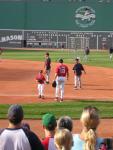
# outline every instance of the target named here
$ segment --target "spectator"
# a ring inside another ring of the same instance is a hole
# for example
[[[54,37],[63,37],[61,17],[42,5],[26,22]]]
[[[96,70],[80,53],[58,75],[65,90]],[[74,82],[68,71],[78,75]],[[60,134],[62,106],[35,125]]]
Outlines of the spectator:
[[[73,140],[71,132],[67,129],[58,129],[55,134],[54,140],[57,150],[71,150],[71,148],[73,144]]]
[[[37,150],[35,149],[39,150],[43,150],[43,146],[37,136],[32,132],[28,130],[21,128],[21,123],[23,119],[24,115],[23,110],[21,106],[17,104],[13,105],[11,105],[8,111],[8,119],[9,123],[8,128],[4,129],[0,134],[0,150]]]
[[[73,129],[73,124],[72,119],[68,116],[62,116],[64,117],[60,117],[57,122],[57,128],[60,129],[65,128],[69,130],[71,133]],[[76,149],[76,145],[75,144],[73,139],[73,145],[72,148],[74,150]],[[71,135],[74,137],[72,138],[74,139],[75,134]]]
[[[98,138],[97,133],[96,135],[96,130],[98,126],[100,121],[99,116],[99,112],[97,108],[96,107],[88,106],[89,107],[85,107],[83,110],[81,117],[81,120],[80,118],[83,127],[82,132],[79,134],[75,134],[74,138],[74,142],[77,150],[98,150],[101,144],[102,142],[103,144],[103,140],[102,138]],[[75,148],[71,149],[74,150],[74,149]]]
[[[49,84],[50,75],[51,67],[51,57],[50,59],[48,51],[45,55],[45,62],[44,66],[46,74],[46,83]]]
[[[44,146],[45,150],[56,150],[54,143],[54,137],[55,131],[57,124],[55,116],[52,114],[48,113],[46,114],[42,117],[42,121],[43,127],[45,134],[45,138],[42,142],[42,143]]]
[[[107,150],[107,147],[105,143],[101,143],[99,149],[100,150]]]
[[[71,133],[73,128],[73,123],[71,118],[68,116],[63,116],[59,118],[57,122],[57,128],[59,129],[64,128],[68,129]]]

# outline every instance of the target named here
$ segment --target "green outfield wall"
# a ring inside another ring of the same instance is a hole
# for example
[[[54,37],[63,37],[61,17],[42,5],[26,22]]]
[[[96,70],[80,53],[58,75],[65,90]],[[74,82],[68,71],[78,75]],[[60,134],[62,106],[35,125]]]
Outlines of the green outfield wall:
[[[109,2],[100,0],[87,0],[83,1],[65,0],[35,0],[0,0],[0,29],[16,29],[37,30],[58,30],[87,31],[113,31],[113,1]]]

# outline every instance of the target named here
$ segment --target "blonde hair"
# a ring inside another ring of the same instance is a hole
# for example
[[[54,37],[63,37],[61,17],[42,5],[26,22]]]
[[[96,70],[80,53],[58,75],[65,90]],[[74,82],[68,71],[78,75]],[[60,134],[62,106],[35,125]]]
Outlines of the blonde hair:
[[[96,140],[97,136],[96,133],[96,129],[99,123],[99,116],[98,112],[99,112],[97,108],[96,107],[88,106],[89,107],[85,107],[83,110],[81,117],[81,121],[83,125],[86,129],[86,132],[84,132],[85,134],[85,139],[84,137],[85,141],[84,150],[95,150],[96,144]]]
[[[54,141],[57,149],[60,150],[71,150],[71,148],[73,144],[73,140],[71,132],[67,129],[57,129],[54,137]]]

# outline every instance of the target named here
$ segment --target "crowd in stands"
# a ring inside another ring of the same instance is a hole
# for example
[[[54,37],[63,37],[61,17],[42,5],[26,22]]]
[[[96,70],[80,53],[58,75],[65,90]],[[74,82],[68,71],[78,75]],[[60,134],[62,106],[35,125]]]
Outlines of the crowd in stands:
[[[8,117],[9,122],[8,127],[0,130],[0,150],[111,150],[113,149],[112,144],[112,139],[106,139],[98,137],[97,131],[96,130],[100,122],[99,114],[99,110],[96,107],[88,106],[84,108],[80,119],[82,126],[82,130],[80,134],[73,133],[73,123],[72,119],[68,116],[61,116],[57,121],[56,118],[53,114],[49,113],[43,115],[42,120],[42,124],[45,135],[45,139],[39,139],[35,133],[31,131],[30,126],[28,123],[23,123],[24,115],[23,109],[21,105],[15,104],[13,106],[12,104],[8,110],[7,118]]]

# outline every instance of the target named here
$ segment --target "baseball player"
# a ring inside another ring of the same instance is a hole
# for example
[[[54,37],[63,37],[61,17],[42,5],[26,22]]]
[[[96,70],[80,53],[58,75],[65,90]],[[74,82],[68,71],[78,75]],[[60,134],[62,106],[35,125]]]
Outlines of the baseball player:
[[[44,88],[45,78],[43,74],[43,70],[40,70],[37,76],[36,75],[36,80],[38,84],[37,88],[38,90],[38,97],[44,99]]]
[[[87,61],[88,60],[88,56],[90,52],[89,46],[88,48],[87,46],[84,50],[84,56],[83,60]]]
[[[109,55],[110,59],[111,60],[112,60],[113,52],[113,47],[110,47],[109,51],[110,57]]]
[[[4,48],[0,48],[0,61],[2,59],[1,54],[2,56],[3,49]]]
[[[50,75],[51,67],[51,58],[49,57],[49,53],[46,53],[45,56],[45,62],[44,66],[46,74],[46,84],[49,84]]]
[[[76,58],[75,60],[76,62],[73,68],[75,76],[74,79],[74,86],[75,84],[74,89],[81,88],[81,78],[82,72],[83,70],[85,74],[86,73],[84,68],[82,64],[79,62],[79,58]]]
[[[59,63],[57,67],[56,66],[55,75],[56,85],[55,98],[56,96],[55,100],[58,101],[59,99],[60,97],[60,103],[61,102],[63,101],[64,93],[64,88],[66,77],[68,81],[69,74],[68,67],[64,64],[63,63],[63,59],[59,59]],[[60,92],[60,96],[59,98],[59,91]]]

